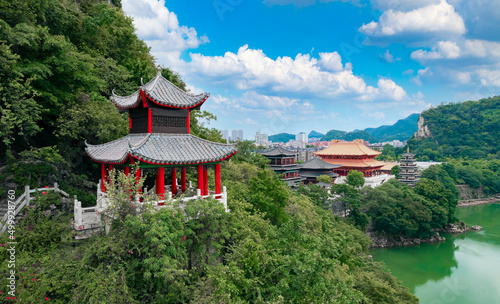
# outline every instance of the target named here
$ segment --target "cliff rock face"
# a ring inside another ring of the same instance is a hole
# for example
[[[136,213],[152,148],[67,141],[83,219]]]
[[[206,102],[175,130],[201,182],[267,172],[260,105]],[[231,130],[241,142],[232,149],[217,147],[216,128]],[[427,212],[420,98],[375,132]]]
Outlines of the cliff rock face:
[[[416,139],[419,139],[432,137],[432,135],[427,125],[425,125],[425,123],[424,119],[422,115],[420,115],[418,121],[418,129],[416,133],[414,135]]]

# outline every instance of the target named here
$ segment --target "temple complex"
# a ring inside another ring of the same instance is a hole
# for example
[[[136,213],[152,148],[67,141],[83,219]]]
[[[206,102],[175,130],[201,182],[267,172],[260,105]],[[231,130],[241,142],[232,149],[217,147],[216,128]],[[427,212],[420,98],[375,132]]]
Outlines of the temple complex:
[[[332,178],[332,185],[336,177],[340,176],[333,171],[342,165],[332,164],[324,161],[319,158],[313,158],[307,162],[299,165],[300,167],[300,176],[304,179],[303,182],[305,184],[314,183],[318,183],[317,178],[322,175],[328,176]]]
[[[414,159],[415,154],[409,152],[409,147],[406,153],[403,154],[400,160],[400,167],[399,174],[400,176],[399,181],[410,186],[415,186],[418,180],[418,176],[416,160]]]
[[[374,157],[382,153],[374,150],[373,150],[366,146],[363,141],[358,139],[351,142],[343,142],[339,140],[332,140],[332,144],[323,150],[315,153],[317,155],[324,161],[327,163],[341,165],[333,171],[341,176],[345,176],[352,170],[356,170],[362,172],[365,177],[369,177],[376,176],[381,174],[381,169],[385,163],[375,160]]]
[[[86,152],[90,158],[101,165],[101,179],[98,191],[98,199],[105,196],[106,191],[105,184],[109,170],[115,168],[129,174],[131,166],[138,162],[140,167],[137,173],[137,179],[142,175],[144,169],[155,170],[155,185],[153,190],[161,200],[158,205],[163,205],[164,200],[184,194],[183,198],[190,195],[206,196],[211,195],[217,199],[226,200],[225,193],[222,193],[220,163],[229,158],[237,152],[235,146],[208,141],[190,134],[190,111],[198,110],[209,97],[208,93],[193,95],[184,92],[161,75],[161,68],[158,68],[157,75],[146,84],[142,84],[142,78],[140,89],[128,96],[119,96],[113,93],[111,100],[122,112],[127,111],[129,116],[129,134],[119,139],[99,145],[87,145]],[[190,167],[195,168],[197,173],[197,188],[189,191],[186,179],[186,170]],[[212,167],[215,172],[215,180],[214,191],[209,191],[208,172]],[[169,170],[171,179],[165,183],[165,170]],[[177,179],[180,174],[180,183]]]
[[[261,154],[270,160],[269,166],[278,174],[282,175],[281,180],[292,186],[302,181],[302,179],[299,174],[299,165],[296,164],[296,153],[283,148],[279,146],[271,150],[262,152]]]

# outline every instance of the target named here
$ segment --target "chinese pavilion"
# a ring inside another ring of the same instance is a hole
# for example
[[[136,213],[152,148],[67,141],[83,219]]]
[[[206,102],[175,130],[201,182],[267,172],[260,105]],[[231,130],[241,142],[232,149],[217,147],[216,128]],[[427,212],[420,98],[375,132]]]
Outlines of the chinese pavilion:
[[[334,169],[338,168],[342,165],[332,164],[324,161],[319,158],[313,158],[307,162],[299,165],[300,167],[300,176],[306,179],[302,182],[305,184],[314,183],[318,183],[317,178],[321,175],[326,175],[332,178],[334,183],[335,178],[339,176],[338,174],[334,172]]]
[[[409,146],[407,152],[403,154],[400,160],[400,168],[399,173],[400,177],[398,180],[401,182],[413,187],[415,186],[418,180],[418,175],[416,162],[415,157],[414,159],[415,154],[409,152]]]
[[[235,146],[208,141],[190,134],[190,111],[199,110],[210,94],[204,93],[197,95],[188,94],[177,87],[161,75],[161,68],[158,68],[157,75],[145,85],[141,82],[141,88],[129,96],[119,96],[113,93],[111,100],[121,111],[128,111],[129,117],[129,134],[119,139],[100,145],[87,145],[86,152],[92,160],[101,164],[101,191],[106,192],[104,182],[107,176],[107,169],[111,170],[115,166],[123,169],[127,175],[130,171],[130,166],[140,161],[140,168],[137,174],[137,179],[142,174],[142,168],[154,168],[156,177],[155,192],[161,198],[165,198],[165,167],[171,171],[171,185],[169,195],[173,197],[186,191],[186,167],[196,167],[198,176],[198,187],[200,195],[208,195],[208,168],[213,167],[215,171],[215,196],[221,193],[221,184],[220,163],[229,158],[237,152]],[[177,175],[179,169],[181,177],[180,185],[177,184]]]
[[[366,146],[363,141],[358,139],[351,142],[342,142],[339,140],[332,140],[332,144],[327,148],[321,151],[314,153],[323,159],[322,160],[331,164],[337,164],[342,165],[334,170],[336,173],[342,176],[346,176],[351,170],[356,170],[362,172],[365,177],[369,177],[379,175],[381,174],[381,169],[385,163],[375,160],[374,157],[382,153],[374,150],[373,150]]]
[[[278,174],[283,174],[282,180],[288,184],[292,186],[301,181],[302,179],[299,174],[299,166],[295,163],[296,157],[296,153],[279,146],[271,150],[260,153],[270,160],[269,166]]]

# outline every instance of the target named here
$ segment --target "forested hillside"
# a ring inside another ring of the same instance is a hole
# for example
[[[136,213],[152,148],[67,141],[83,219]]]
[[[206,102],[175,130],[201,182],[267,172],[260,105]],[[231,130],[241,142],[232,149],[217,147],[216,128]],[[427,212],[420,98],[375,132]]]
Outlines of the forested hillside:
[[[396,140],[404,141],[409,139],[417,130],[417,123],[419,114],[412,114],[404,119],[399,120],[393,125],[385,125],[375,128],[367,128],[364,130],[372,136],[378,139],[380,142]]]
[[[430,137],[417,139],[414,136],[408,143],[412,152],[417,154],[420,160],[440,160],[446,157],[467,157],[476,159],[485,158],[500,158],[500,97],[496,97],[474,101],[470,101],[459,103],[443,104],[437,107],[424,111],[421,115],[424,120],[424,124],[430,132]]]
[[[137,38],[130,18],[126,17],[120,9],[118,0],[112,6],[106,1],[84,0],[80,1],[64,0],[28,0],[12,1],[0,0],[0,137],[0,162],[45,154],[59,155],[74,168],[82,172],[92,172],[90,160],[84,155],[84,140],[96,144],[115,139],[127,133],[128,118],[118,113],[117,109],[109,101],[110,92],[115,88],[118,94],[131,92],[137,89],[142,76],[147,80],[155,75],[154,59],[145,43]],[[167,69],[162,74],[184,88],[182,81]]]
[[[396,140],[404,141],[410,138],[417,130],[417,126],[418,114],[412,114],[404,119],[399,120],[393,125],[385,125],[375,128],[367,128],[364,130],[357,130],[350,132],[335,130],[328,131],[321,139],[327,141],[335,139],[350,141],[357,139],[362,139],[371,143],[372,143]]]
[[[286,143],[290,140],[295,140],[295,136],[294,134],[284,133],[281,133],[277,134],[269,136],[269,141],[276,142],[282,142]]]

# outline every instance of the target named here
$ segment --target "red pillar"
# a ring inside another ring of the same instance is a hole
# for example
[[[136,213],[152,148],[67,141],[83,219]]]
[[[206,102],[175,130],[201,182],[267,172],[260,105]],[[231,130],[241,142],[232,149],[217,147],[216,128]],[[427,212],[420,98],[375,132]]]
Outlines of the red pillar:
[[[186,167],[182,167],[181,170],[181,188],[182,192],[185,192],[187,188],[186,185]]]
[[[152,133],[152,109],[150,108],[148,108],[148,133]]]
[[[198,190],[199,188],[202,195],[203,195],[204,192],[203,187],[204,184],[203,179],[204,174],[203,173],[203,165],[198,165],[198,169],[197,167],[198,173]]]
[[[106,192],[106,188],[105,184],[106,178],[106,170],[105,165],[103,162],[101,165],[101,186],[102,192]]]
[[[156,194],[162,199],[164,199],[165,188],[164,177],[164,169],[163,167],[159,167],[156,173]]]
[[[208,195],[208,168],[206,167],[205,166],[203,172],[204,178],[203,176],[204,185],[203,190],[204,188],[204,195]]]
[[[220,194],[221,192],[221,179],[220,168],[220,164],[218,163],[216,164],[215,165],[215,194]]]
[[[129,130],[132,129],[132,119],[130,115],[130,112],[129,114]]]
[[[125,174],[127,177],[130,173],[130,167],[126,166],[128,167],[125,167]]]
[[[186,121],[187,127],[188,134],[190,134],[190,109],[188,109],[187,118],[187,123]]]
[[[172,168],[171,171],[171,179],[172,177],[171,184],[172,194],[174,197],[177,193],[177,185],[176,168]]]

